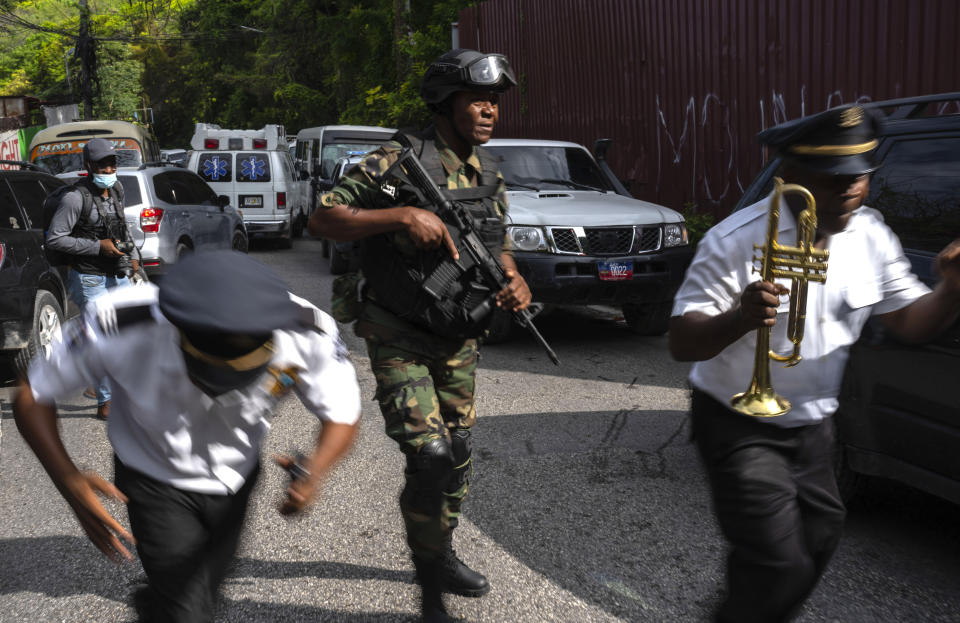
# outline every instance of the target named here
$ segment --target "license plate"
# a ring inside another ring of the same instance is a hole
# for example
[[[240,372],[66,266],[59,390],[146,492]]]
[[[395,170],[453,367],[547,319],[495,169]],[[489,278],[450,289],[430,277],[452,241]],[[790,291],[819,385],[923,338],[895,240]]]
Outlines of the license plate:
[[[260,207],[264,204],[261,196],[241,196],[241,207]]]
[[[605,281],[619,281],[632,279],[633,273],[633,269],[632,262],[598,262],[599,279]]]

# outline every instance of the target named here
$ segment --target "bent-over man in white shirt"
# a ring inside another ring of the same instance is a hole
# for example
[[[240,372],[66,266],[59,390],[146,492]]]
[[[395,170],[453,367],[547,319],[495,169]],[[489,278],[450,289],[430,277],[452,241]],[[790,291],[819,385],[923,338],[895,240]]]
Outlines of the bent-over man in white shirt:
[[[870,155],[877,143],[878,120],[859,106],[843,106],[769,129],[757,137],[783,157],[782,178],[810,189],[816,201],[818,225],[812,246],[829,251],[826,283],[808,285],[801,363],[793,367],[771,366],[771,386],[793,405],[786,414],[756,418],[730,409],[731,397],[748,389],[753,371],[758,328],[771,327],[770,350],[786,355],[793,350],[787,335],[788,280],[761,281],[752,273],[754,246],[766,240],[770,197],[735,213],[707,232],[676,296],[670,330],[670,349],[676,360],[696,362],[691,370],[693,435],[708,474],[714,508],[720,527],[730,546],[727,570],[727,593],[716,614],[717,622],[776,622],[789,620],[813,589],[838,543],[845,513],[832,469],[834,432],[832,420],[849,351],[871,314],[904,341],[921,342],[932,338],[955,322],[960,312],[960,239],[951,244],[937,257],[941,280],[932,292],[914,276],[898,240],[877,211],[861,205],[869,190],[869,175],[875,168]],[[797,216],[805,206],[802,197],[791,194],[781,199],[778,239],[784,246],[797,244]]]
[[[311,503],[320,480],[353,445],[360,409],[359,386],[333,319],[307,302],[292,295],[277,275],[264,265],[238,252],[195,253],[173,266],[158,289],[154,285],[114,290],[86,306],[83,315],[64,328],[64,336],[49,360],[35,359],[15,399],[14,410],[17,426],[76,515],[87,536],[105,554],[116,561],[132,557],[120,539],[135,543],[149,583],[134,599],[141,621],[182,622],[213,621],[217,591],[237,547],[247,503],[260,469],[259,451],[273,407],[291,391],[323,422],[311,456],[299,461],[281,456],[276,461],[292,475],[280,513],[295,514]],[[115,453],[115,487],[95,473],[80,473],[64,449],[57,428],[56,400],[69,396],[105,376],[113,386],[113,410],[106,429]],[[132,535],[101,506],[97,493],[127,502]]]

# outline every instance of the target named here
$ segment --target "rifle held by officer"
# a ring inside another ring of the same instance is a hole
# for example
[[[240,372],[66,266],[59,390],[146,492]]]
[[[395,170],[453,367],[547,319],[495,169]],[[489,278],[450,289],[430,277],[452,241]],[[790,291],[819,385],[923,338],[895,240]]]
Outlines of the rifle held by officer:
[[[477,322],[493,311],[495,295],[508,286],[510,282],[501,263],[483,243],[478,234],[474,219],[462,205],[445,197],[415,154],[412,148],[407,143],[394,167],[399,168],[415,188],[422,193],[425,200],[436,208],[437,215],[444,221],[459,229],[462,249],[471,257],[483,281],[493,294],[469,312],[472,319]],[[533,316],[528,309],[512,312],[514,321],[524,327],[538,341],[554,364],[559,366],[559,358],[533,323]],[[439,283],[446,279],[445,273],[450,271],[437,270],[425,281],[423,287],[429,292],[442,289]]]

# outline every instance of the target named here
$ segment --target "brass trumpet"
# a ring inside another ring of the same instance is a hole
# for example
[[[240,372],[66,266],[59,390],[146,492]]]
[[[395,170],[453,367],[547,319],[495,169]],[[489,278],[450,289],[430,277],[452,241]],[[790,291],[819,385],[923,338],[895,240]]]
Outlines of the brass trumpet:
[[[800,345],[803,338],[806,310],[807,287],[810,282],[825,283],[829,251],[812,248],[817,226],[815,201],[809,190],[797,184],[786,184],[777,176],[770,203],[766,241],[763,246],[754,245],[754,250],[762,253],[754,259],[761,267],[752,269],[761,275],[762,280],[771,282],[778,277],[791,279],[790,303],[787,334],[793,345],[793,353],[782,356],[769,348],[771,326],[758,328],[753,375],[749,389],[732,397],[731,404],[733,409],[743,414],[760,417],[770,417],[787,413],[791,407],[789,400],[773,391],[770,378],[770,359],[785,363],[785,367],[792,367],[801,361]],[[804,199],[807,207],[797,217],[798,230],[796,247],[781,245],[777,240],[781,196],[790,193],[800,194]]]

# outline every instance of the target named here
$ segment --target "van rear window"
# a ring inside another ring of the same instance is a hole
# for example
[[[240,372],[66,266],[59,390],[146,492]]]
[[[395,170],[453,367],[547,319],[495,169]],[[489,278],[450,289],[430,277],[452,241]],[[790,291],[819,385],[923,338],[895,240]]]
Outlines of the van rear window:
[[[206,182],[228,182],[232,180],[232,154],[221,152],[206,152],[200,154],[197,166],[197,172]]]
[[[257,153],[238,153],[236,157],[237,159],[237,169],[236,178],[238,182],[269,182],[271,178],[270,160],[269,155],[263,152]]]

